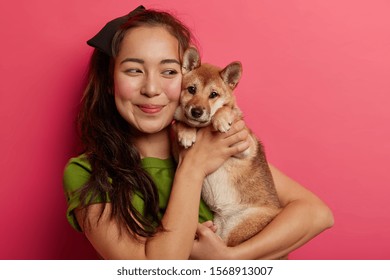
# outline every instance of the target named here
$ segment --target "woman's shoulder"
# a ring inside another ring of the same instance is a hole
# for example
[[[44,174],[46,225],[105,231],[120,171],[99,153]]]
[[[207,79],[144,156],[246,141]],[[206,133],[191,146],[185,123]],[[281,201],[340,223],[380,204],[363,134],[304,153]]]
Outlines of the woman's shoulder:
[[[73,157],[69,159],[66,165],[66,168],[70,166],[77,165],[82,166],[80,167],[86,168],[90,170],[91,168],[91,166],[88,159],[86,154],[83,153],[76,157]]]
[[[91,171],[92,169],[90,164],[85,153],[78,156],[71,158],[67,163],[64,170],[63,179],[63,184],[66,191],[69,192],[75,191],[87,183],[91,175]]]

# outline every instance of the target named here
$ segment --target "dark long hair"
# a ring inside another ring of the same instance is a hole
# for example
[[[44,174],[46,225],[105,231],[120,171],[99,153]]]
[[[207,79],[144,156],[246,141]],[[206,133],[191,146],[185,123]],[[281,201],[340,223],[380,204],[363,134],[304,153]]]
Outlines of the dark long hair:
[[[87,184],[81,189],[80,198],[83,206],[87,206],[92,201],[99,199],[103,202],[100,217],[109,198],[112,208],[110,215],[114,219],[135,236],[149,237],[154,235],[158,229],[162,229],[158,216],[159,206],[158,194],[156,186],[146,171],[142,169],[140,155],[133,143],[133,137],[130,126],[120,115],[117,110],[114,99],[113,70],[114,60],[120,49],[122,40],[129,29],[141,26],[163,26],[178,40],[180,54],[192,43],[190,30],[169,13],[152,10],[146,10],[128,19],[130,20],[121,26],[114,36],[112,43],[112,57],[95,48],[90,61],[87,86],[84,93],[78,118],[79,131],[84,149],[92,168],[91,176]],[[131,203],[134,193],[140,194],[144,201],[144,213],[139,213]],[[84,227],[86,223],[87,214],[84,213]]]

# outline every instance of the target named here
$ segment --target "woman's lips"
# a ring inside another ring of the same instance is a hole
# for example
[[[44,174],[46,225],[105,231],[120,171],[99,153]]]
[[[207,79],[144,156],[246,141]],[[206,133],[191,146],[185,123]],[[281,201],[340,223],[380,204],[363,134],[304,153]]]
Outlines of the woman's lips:
[[[161,111],[164,106],[160,105],[155,105],[145,104],[141,104],[143,105],[138,105],[138,106],[142,112],[149,114],[155,114]]]

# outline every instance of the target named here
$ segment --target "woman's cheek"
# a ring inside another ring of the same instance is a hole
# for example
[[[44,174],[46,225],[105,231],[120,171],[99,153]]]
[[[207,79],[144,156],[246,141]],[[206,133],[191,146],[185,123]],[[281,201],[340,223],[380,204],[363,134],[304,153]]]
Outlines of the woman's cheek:
[[[140,93],[140,80],[138,79],[131,78],[126,75],[120,73],[115,76],[114,77],[114,91],[117,96],[121,98],[130,98]]]
[[[175,79],[175,81],[168,83],[166,87],[167,91],[166,90],[168,98],[173,101],[178,101],[180,97],[181,89],[181,78],[179,79]]]

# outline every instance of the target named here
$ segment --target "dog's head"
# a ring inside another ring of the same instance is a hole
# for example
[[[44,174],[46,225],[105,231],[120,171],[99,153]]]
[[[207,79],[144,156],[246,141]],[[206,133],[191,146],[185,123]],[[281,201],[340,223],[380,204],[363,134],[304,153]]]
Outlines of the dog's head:
[[[209,125],[216,111],[224,106],[232,106],[235,102],[233,91],[240,79],[242,72],[242,67],[240,62],[233,62],[222,69],[216,66],[209,64],[202,64],[197,49],[191,47],[184,52],[183,58],[182,71],[183,75],[182,90],[180,100],[180,106],[175,114],[175,118],[186,123],[191,126],[198,127],[203,127]]]

